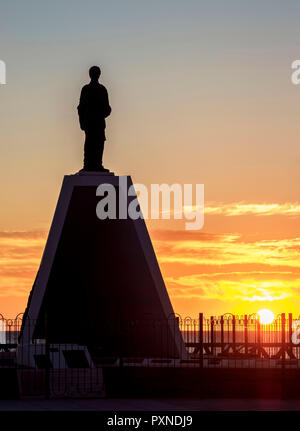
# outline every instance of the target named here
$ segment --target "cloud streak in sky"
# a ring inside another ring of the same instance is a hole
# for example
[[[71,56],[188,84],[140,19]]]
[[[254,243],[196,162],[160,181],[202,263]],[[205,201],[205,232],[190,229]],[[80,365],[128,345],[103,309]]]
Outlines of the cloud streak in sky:
[[[214,235],[198,232],[194,237],[189,233],[182,231],[155,231],[154,236],[154,243],[160,263],[165,274],[165,278],[171,297],[176,298],[186,298],[219,299],[225,301],[275,301],[300,295],[300,238],[290,238],[278,240],[259,240],[251,241],[243,239],[243,235],[235,234]]]
[[[199,231],[195,232],[190,232],[183,230],[160,230],[151,230],[151,236],[171,299],[185,300],[194,299],[232,301],[236,300],[244,302],[277,301],[288,298],[295,298],[300,296],[300,237],[276,239],[249,239],[238,233],[216,234]],[[0,297],[22,297],[27,298],[39,266],[47,235],[46,231],[25,231],[23,232],[0,232]]]
[[[39,266],[40,261],[46,238],[46,232],[42,231],[7,232],[4,231],[0,233],[0,297],[7,296],[27,296],[30,290]]]
[[[210,202],[210,203],[205,204],[205,214],[208,215],[238,216],[252,215],[259,216],[272,216],[276,215],[293,216],[300,216],[300,203],[296,202],[292,203],[288,202],[280,204],[281,203],[247,203],[245,202],[225,203]]]

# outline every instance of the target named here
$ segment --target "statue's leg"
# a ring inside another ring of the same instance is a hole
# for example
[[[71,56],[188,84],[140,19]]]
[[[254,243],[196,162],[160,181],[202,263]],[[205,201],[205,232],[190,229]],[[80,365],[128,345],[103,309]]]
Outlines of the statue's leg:
[[[92,129],[86,131],[86,136],[84,148],[84,169],[92,171],[93,170],[97,170],[99,163],[98,144],[97,133]]]
[[[103,165],[103,157],[104,145],[104,141],[105,140],[101,139],[99,141],[99,159],[100,167],[104,166]]]
[[[92,128],[94,129],[89,129],[85,131],[86,136],[84,148],[84,170],[90,170],[88,171],[98,170],[102,168],[103,164],[102,160],[103,156],[105,137],[104,131],[101,129]]]
[[[85,170],[89,170],[90,151],[90,145],[89,136],[89,132],[87,131],[85,131],[85,135],[84,152],[84,168]]]
[[[95,152],[95,156],[96,164],[97,168],[101,168],[103,165],[103,157],[104,145],[105,137],[104,132],[102,128],[98,128],[96,133],[97,137],[96,138]]]

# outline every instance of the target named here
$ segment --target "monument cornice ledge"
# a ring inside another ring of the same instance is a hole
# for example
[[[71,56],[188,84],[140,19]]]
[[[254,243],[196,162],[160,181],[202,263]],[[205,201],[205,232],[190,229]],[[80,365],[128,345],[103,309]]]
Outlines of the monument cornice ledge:
[[[64,183],[72,187],[75,186],[97,186],[100,184],[107,183],[115,186],[119,186],[119,180],[121,176],[118,176],[111,172],[107,173],[98,172],[93,172],[81,173],[70,174],[64,176]],[[132,184],[131,175],[121,175],[127,178],[127,184],[130,185]]]

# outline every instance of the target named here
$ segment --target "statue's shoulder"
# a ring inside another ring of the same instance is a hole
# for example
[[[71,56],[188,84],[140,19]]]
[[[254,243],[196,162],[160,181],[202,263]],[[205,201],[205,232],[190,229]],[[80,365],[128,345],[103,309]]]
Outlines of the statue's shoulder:
[[[106,87],[102,84],[99,83],[99,85],[102,91],[107,93],[107,91]]]
[[[87,97],[89,89],[88,91],[88,84],[87,84],[83,86],[81,90],[80,97],[81,99],[85,99],[83,98]]]

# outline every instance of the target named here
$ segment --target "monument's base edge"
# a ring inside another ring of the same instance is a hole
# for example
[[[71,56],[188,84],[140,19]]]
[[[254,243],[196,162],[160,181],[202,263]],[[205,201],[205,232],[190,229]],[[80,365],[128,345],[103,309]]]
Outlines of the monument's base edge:
[[[70,176],[74,175],[85,176],[115,176],[114,172],[108,171],[109,172],[93,171],[88,171],[80,170],[74,174],[70,174]]]

